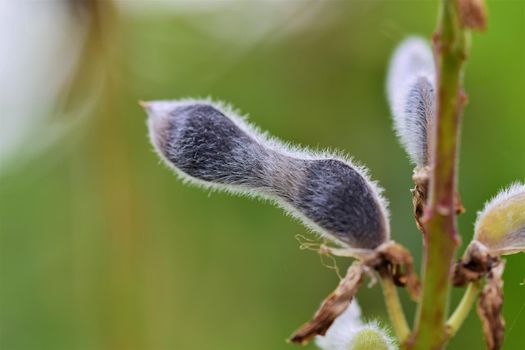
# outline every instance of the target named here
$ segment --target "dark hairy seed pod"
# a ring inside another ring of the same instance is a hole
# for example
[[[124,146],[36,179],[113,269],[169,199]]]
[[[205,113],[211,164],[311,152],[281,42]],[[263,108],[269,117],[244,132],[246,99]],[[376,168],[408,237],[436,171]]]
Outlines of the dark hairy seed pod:
[[[149,129],[151,141],[159,155],[185,180],[208,187],[222,189],[231,192],[264,197],[273,200],[290,213],[301,220],[315,231],[347,246],[354,248],[373,249],[389,239],[388,213],[378,187],[368,179],[366,172],[349,161],[329,154],[317,154],[301,149],[294,149],[262,134],[226,107],[207,101],[184,100],[151,102],[144,104],[149,116]]]

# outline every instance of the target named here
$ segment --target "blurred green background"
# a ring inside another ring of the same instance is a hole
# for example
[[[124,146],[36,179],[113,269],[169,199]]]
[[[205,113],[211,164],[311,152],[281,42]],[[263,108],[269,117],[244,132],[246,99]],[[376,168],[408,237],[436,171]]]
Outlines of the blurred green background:
[[[185,186],[159,162],[146,136],[145,114],[136,102],[140,100],[211,96],[232,103],[263,129],[283,139],[315,148],[334,148],[345,151],[370,168],[372,176],[382,184],[391,203],[393,238],[409,247],[420,263],[421,239],[411,216],[411,167],[393,133],[384,91],[385,70],[392,50],[406,35],[419,34],[429,38],[435,26],[437,1],[253,1],[178,3],[143,1],[84,3],[76,0],[70,11],[86,29],[85,45],[71,83],[62,95],[62,113],[48,116],[49,122],[68,123],[67,117],[79,119],[53,145],[28,152],[43,135],[38,127],[0,169],[0,350],[123,349],[295,349],[284,340],[314,312],[320,302],[339,282],[335,272],[322,265],[317,254],[300,250],[295,234],[308,235],[305,228],[269,204]],[[471,236],[476,211],[503,186],[525,178],[525,1],[489,1],[490,17],[488,32],[474,35],[465,84],[470,98],[464,116],[459,179],[462,197],[468,212],[459,219],[464,248]],[[505,316],[507,323],[505,349],[525,349],[525,335],[525,254],[509,257],[505,278]],[[484,349],[479,321],[474,311],[449,348]],[[379,287],[361,289],[358,298],[367,319],[387,320]],[[404,304],[411,319],[415,308],[403,291]],[[462,291],[454,290],[454,306]],[[39,68],[37,55],[30,70]],[[81,109],[87,118],[74,117]],[[349,262],[338,261],[342,271]]]

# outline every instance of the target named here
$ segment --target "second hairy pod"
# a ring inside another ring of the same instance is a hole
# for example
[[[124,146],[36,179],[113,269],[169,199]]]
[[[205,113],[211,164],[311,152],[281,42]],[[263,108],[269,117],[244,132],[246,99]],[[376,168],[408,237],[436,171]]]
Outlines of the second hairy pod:
[[[144,104],[149,116],[148,124],[151,142],[162,159],[184,179],[192,183],[236,193],[260,196],[273,200],[316,232],[348,247],[355,248],[372,249],[389,240],[390,233],[386,205],[377,186],[370,180],[363,169],[353,164],[350,160],[324,153],[319,154],[286,145],[261,133],[234,112],[225,106],[208,101],[183,100],[149,102]]]
[[[435,110],[435,72],[433,54],[426,41],[416,37],[404,40],[395,51],[390,63],[387,81],[387,95],[393,117],[395,130],[410,159],[416,166],[421,167],[428,165],[429,136],[433,125]]]

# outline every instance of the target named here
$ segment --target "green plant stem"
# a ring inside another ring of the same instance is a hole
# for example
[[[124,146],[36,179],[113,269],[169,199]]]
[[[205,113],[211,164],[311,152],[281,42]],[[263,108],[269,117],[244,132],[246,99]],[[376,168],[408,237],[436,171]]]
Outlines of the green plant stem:
[[[394,329],[394,331],[400,343],[402,343],[407,339],[410,334],[410,330],[404,314],[397,290],[397,288],[393,282],[390,275],[381,275],[381,279],[385,301],[390,320]]]
[[[437,66],[437,108],[435,126],[431,140],[431,170],[429,198],[422,221],[423,225],[425,247],[423,265],[422,297],[417,311],[414,332],[406,345],[408,348],[426,350],[443,348],[448,338],[445,324],[449,301],[450,287],[450,275],[456,250],[459,244],[459,237],[457,233],[455,211],[457,150],[459,135],[460,116],[464,100],[462,93],[462,70],[466,55],[466,42],[464,29],[461,25],[454,0],[442,0],[437,32],[434,37],[434,47]]]
[[[463,323],[470,312],[475,301],[480,291],[481,287],[481,283],[479,281],[475,282],[470,282],[461,300],[456,309],[447,322],[447,332],[450,337],[454,336]]]

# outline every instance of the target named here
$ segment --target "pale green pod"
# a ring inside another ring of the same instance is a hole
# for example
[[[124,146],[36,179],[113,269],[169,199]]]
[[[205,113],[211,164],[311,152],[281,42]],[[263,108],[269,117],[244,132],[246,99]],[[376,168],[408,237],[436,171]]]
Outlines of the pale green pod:
[[[483,244],[491,253],[499,255],[512,254],[520,252],[525,252],[525,184],[515,183],[508,188],[502,191],[490,201],[486,203],[485,208],[479,214],[475,226],[475,234],[474,239]]]
[[[374,324],[372,325],[368,325],[356,332],[351,342],[348,346],[348,350],[390,350],[394,349],[393,342],[385,332],[376,325]]]

